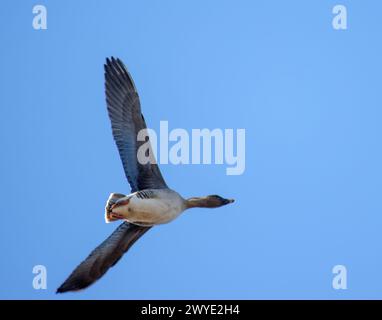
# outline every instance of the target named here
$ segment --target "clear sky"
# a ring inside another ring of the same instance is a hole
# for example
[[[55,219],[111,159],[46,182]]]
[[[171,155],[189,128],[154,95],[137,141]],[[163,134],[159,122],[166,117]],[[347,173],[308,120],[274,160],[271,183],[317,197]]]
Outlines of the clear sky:
[[[280,298],[382,298],[382,169],[381,137],[382,5],[380,1],[165,1],[8,1],[1,2],[0,37],[0,147],[0,194],[2,217],[0,227],[0,298],[44,299],[241,298],[245,299]],[[113,139],[105,106],[103,64],[106,56],[121,57],[132,73],[141,97],[143,112],[150,127],[158,129],[160,120],[168,120],[170,128],[227,128],[246,128],[246,170],[242,176],[226,176],[225,165],[162,165],[161,170],[169,185],[185,196],[216,194],[237,199],[234,204],[214,210],[193,209],[170,224],[153,228],[98,282],[84,292],[55,295],[54,291],[81,260],[116,228],[118,224],[104,224],[103,209],[110,192],[130,192]],[[332,8],[339,3],[346,5],[348,12],[348,30],[334,30],[332,26]],[[44,4],[48,11],[48,30],[34,30],[32,9],[35,4]],[[32,286],[34,265],[43,265],[48,269],[47,290],[35,290]],[[343,264],[347,269],[347,290],[334,290],[332,267]]]

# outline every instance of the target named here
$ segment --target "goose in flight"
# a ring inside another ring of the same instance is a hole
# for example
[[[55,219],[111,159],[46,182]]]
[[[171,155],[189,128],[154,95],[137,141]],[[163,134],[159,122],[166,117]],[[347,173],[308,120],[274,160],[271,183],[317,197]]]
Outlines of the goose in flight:
[[[145,233],[153,226],[169,222],[179,216],[184,210],[195,207],[216,208],[233,202],[235,200],[225,198],[215,195],[185,199],[176,192],[169,188],[163,178],[158,166],[154,160],[142,164],[138,157],[138,149],[144,143],[150,143],[148,138],[144,141],[140,141],[137,137],[140,130],[146,129],[146,123],[141,111],[140,100],[134,83],[128,71],[120,59],[111,57],[106,59],[105,70],[105,85],[107,108],[111,123],[113,136],[116,143],[127,179],[131,187],[131,193],[127,195],[116,193],[111,194],[106,204],[105,211],[105,219],[107,223],[118,220],[123,220],[122,224],[81,263],[77,267],[57,290],[58,293],[81,290],[92,284],[104,275],[110,267],[114,266],[128,249]]]

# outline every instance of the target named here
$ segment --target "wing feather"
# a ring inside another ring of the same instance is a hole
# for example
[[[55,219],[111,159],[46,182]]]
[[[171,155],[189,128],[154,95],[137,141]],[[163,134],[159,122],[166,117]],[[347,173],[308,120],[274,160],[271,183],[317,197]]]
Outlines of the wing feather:
[[[137,136],[140,130],[147,128],[144,118],[141,112],[139,97],[133,81],[122,61],[112,58],[106,60],[105,69],[105,85],[107,108],[112,127],[112,131],[122,162],[125,173],[133,192],[146,189],[155,189],[168,188],[156,163],[150,162],[144,165],[140,164],[137,159],[137,152],[139,148],[146,141],[137,141]],[[144,233],[148,231],[151,227],[140,226],[124,222],[103,242],[76,268],[62,285],[57,289],[57,293],[81,290],[92,284],[100,278],[113,266],[120,260],[123,255]]]
[[[127,250],[146,232],[151,228],[149,227],[143,227],[124,222],[103,242],[95,249],[90,254],[71,274],[63,284],[57,289],[57,293],[61,293],[69,291],[77,291],[85,288],[91,285],[105,274],[107,270],[116,264]]]
[[[123,165],[124,170],[133,192],[145,189],[159,189],[167,187],[157,164],[153,161],[143,165],[137,159],[137,154],[139,147],[147,141],[138,141],[137,136],[140,130],[147,128],[144,118],[141,112],[140,100],[134,83],[129,73],[121,60],[113,58],[106,60],[105,69],[105,85],[107,108],[112,127],[113,134]],[[149,152],[153,152],[150,147]]]

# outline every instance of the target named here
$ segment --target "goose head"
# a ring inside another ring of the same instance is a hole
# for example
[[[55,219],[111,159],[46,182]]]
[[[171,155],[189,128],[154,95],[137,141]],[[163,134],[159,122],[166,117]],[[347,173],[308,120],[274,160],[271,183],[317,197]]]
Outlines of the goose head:
[[[210,208],[215,208],[223,206],[234,202],[234,199],[227,199],[222,197],[218,195],[207,195],[209,196],[201,197],[196,197],[190,198],[186,200],[186,207],[189,208],[197,207]]]

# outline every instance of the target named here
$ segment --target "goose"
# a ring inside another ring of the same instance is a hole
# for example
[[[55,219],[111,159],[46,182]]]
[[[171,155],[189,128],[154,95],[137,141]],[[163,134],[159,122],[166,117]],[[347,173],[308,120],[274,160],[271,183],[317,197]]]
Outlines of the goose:
[[[122,163],[125,174],[131,188],[131,194],[112,193],[109,197],[105,207],[105,222],[123,221],[111,235],[95,249],[91,253],[84,261],[80,263],[56,291],[58,293],[81,290],[86,288],[103,276],[109,268],[115,265],[129,248],[153,226],[170,222],[179,216],[184,211],[191,208],[216,208],[232,203],[234,199],[226,199],[217,195],[212,195],[201,197],[184,198],[178,193],[168,187],[156,162],[152,160],[143,165],[138,159],[137,152],[140,146],[144,143],[150,144],[149,137],[144,141],[140,141],[136,138],[140,130],[147,128],[141,109],[139,97],[134,83],[130,74],[120,58],[107,58],[104,66],[105,74],[105,87],[107,110],[111,122],[112,132]]]

